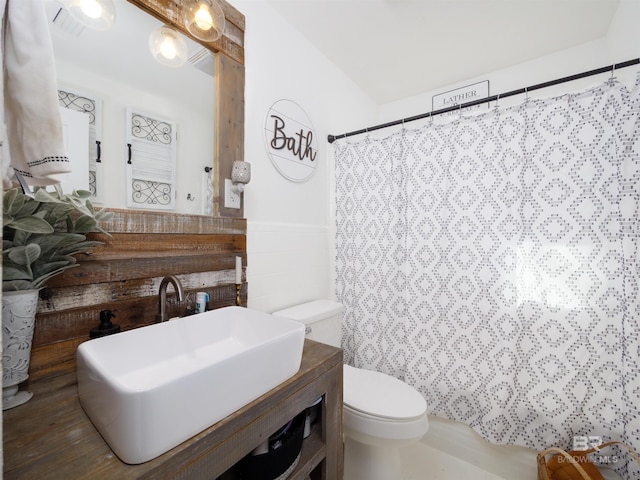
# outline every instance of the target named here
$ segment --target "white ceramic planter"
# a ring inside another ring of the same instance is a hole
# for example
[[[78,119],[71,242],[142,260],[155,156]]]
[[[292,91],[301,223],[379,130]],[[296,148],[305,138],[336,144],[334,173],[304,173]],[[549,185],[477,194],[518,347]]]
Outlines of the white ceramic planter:
[[[29,391],[19,391],[18,384],[28,379],[28,373],[39,290],[27,290],[29,291],[2,292],[2,326],[3,330],[2,341],[3,350],[2,354],[3,374],[3,410],[18,406],[26,402],[34,395]]]

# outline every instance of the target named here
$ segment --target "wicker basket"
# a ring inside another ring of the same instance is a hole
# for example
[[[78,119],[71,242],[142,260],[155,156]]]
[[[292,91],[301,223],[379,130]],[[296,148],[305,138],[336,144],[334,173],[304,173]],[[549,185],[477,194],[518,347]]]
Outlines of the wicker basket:
[[[552,447],[541,452],[537,455],[538,471],[538,480],[605,480],[598,469],[589,458],[588,455],[610,445],[619,444],[627,448],[636,461],[640,463],[640,459],[633,449],[623,442],[613,441],[602,444],[597,448],[581,451],[571,451],[567,452],[557,447]],[[552,457],[548,457],[551,453]]]

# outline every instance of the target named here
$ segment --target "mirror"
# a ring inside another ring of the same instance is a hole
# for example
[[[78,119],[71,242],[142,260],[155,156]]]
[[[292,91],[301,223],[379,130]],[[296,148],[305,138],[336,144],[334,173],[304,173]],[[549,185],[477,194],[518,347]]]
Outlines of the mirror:
[[[135,205],[135,209],[148,209],[181,213],[212,215],[213,211],[214,129],[214,81],[213,74],[214,56],[211,51],[183,36],[188,45],[189,59],[181,68],[166,67],[156,62],[149,51],[149,34],[163,25],[160,21],[126,1],[116,1],[116,22],[108,31],[98,31],[80,26],[61,9],[61,4],[56,0],[46,0],[57,70],[60,95],[68,102],[89,99],[95,120],[90,130],[89,144],[94,146],[96,140],[100,141],[100,162],[90,166],[96,173],[97,204],[111,208],[128,208],[126,184],[130,181],[127,171],[129,157],[127,127],[128,109],[173,126],[176,134],[175,149],[175,182],[169,195],[175,195],[175,210],[163,203],[146,206],[144,202]],[[94,160],[98,153],[96,148],[88,156]],[[66,108],[85,109],[85,105]]]

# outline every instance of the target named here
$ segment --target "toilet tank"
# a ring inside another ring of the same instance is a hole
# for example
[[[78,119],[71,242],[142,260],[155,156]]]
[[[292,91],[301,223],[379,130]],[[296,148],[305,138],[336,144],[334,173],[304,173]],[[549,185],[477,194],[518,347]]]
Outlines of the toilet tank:
[[[286,318],[300,322],[306,325],[306,337],[310,339],[337,347],[341,347],[343,306],[339,303],[328,300],[317,300],[274,312],[273,315]]]

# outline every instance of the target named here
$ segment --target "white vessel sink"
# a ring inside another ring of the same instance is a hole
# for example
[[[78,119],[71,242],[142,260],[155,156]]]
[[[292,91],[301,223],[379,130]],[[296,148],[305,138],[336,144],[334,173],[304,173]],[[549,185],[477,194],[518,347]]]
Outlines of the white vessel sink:
[[[299,370],[304,339],[304,324],[240,307],[227,307],[84,342],[77,350],[79,398],[82,406],[107,443],[122,461],[129,464],[143,463],[169,450],[264,394],[295,374]]]

